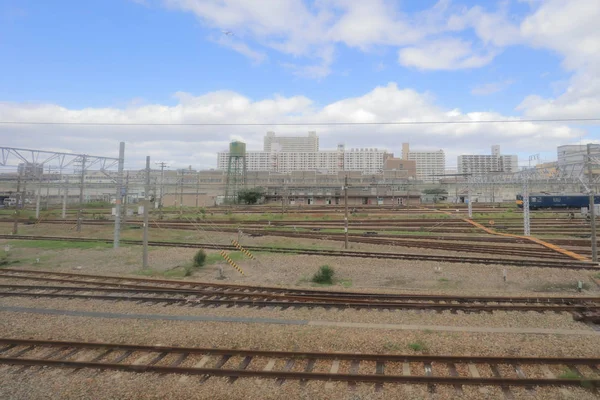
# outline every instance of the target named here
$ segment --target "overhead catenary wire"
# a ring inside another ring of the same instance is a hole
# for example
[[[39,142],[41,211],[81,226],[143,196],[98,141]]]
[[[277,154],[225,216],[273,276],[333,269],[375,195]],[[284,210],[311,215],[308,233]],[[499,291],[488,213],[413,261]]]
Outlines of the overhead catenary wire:
[[[509,119],[487,120],[441,120],[419,121],[383,121],[363,122],[349,121],[335,122],[331,121],[317,122],[232,122],[206,122],[172,123],[138,122],[82,122],[38,121],[0,121],[0,125],[65,125],[88,126],[326,126],[367,125],[429,125],[462,124],[497,123],[533,123],[564,122],[600,122],[600,118],[544,118],[540,119]]]

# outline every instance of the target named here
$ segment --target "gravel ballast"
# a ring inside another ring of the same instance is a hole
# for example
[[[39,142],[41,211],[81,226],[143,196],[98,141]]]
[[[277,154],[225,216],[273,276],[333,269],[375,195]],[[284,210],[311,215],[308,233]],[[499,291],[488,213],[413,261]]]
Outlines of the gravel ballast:
[[[440,313],[411,310],[382,311],[372,310],[332,309],[328,310],[321,308],[310,309],[306,308],[281,310],[279,307],[271,308],[239,307],[206,307],[206,308],[159,304],[149,305],[126,301],[122,302],[39,298],[35,299],[5,297],[2,301],[2,306],[9,306],[65,310],[73,310],[127,314],[204,315],[205,316],[258,318],[267,319],[274,318],[290,320],[301,320],[366,323],[371,324],[390,324],[471,327],[526,328],[543,328],[585,330],[593,330],[584,323],[574,321],[569,313],[506,312],[498,311],[491,313],[466,314],[460,312],[453,314],[448,311]]]
[[[600,356],[600,337],[569,337],[514,334],[442,333],[419,331],[369,331],[357,329],[343,329],[303,326],[267,326],[255,324],[197,323],[166,321],[124,320],[120,321],[92,318],[53,316],[0,312],[2,336],[54,340],[70,340],[165,345],[298,351],[331,351],[352,352],[474,355],[565,356],[581,357]],[[419,385],[385,385],[383,392],[376,393],[372,385],[359,384],[354,392],[348,391],[346,383],[335,383],[332,389],[326,389],[324,382],[310,382],[303,388],[296,382],[287,382],[279,387],[275,382],[252,379],[240,379],[233,385],[221,378],[211,378],[202,386],[194,376],[182,381],[178,376],[88,371],[81,371],[74,375],[63,371],[30,369],[20,374],[12,374],[14,367],[0,367],[0,397],[15,399],[46,398],[91,399],[102,393],[102,398],[178,398],[223,399],[240,398],[261,399],[292,398],[311,399],[316,398],[349,399],[428,398],[427,389]],[[574,388],[565,389],[543,388],[531,392],[515,387],[512,391],[516,398],[547,399],[562,399],[564,390],[580,399],[593,399],[594,395],[582,389]],[[500,388],[474,388],[465,388],[461,398],[473,399],[502,397]],[[456,398],[456,393],[452,387],[438,387],[434,399]],[[418,342],[423,345],[424,351],[413,352],[408,345]]]

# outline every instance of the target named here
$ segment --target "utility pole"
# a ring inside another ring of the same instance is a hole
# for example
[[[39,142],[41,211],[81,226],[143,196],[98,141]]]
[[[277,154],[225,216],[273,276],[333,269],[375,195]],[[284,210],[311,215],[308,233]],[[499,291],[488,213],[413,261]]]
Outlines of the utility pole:
[[[285,214],[286,193],[285,182],[285,179],[283,179],[282,182],[282,212],[281,210],[282,216]]]
[[[17,236],[18,232],[18,221],[20,214],[19,209],[22,198],[20,191],[21,180],[23,169],[25,168],[26,164],[25,164],[23,168],[19,169],[18,176],[16,194],[16,204],[15,208],[14,221],[12,234]]]
[[[593,182],[593,175],[591,157],[591,148],[592,144],[588,143],[587,146],[587,162],[589,185],[589,207],[590,211],[591,233],[592,257],[593,262],[598,262],[597,245],[596,230],[595,207],[595,200],[594,191],[592,186]]]
[[[143,213],[143,262],[142,266],[144,270],[148,268],[148,239],[149,211],[150,203],[149,199],[150,179],[150,156],[147,156],[146,159],[145,184],[145,197]]]
[[[163,197],[164,185],[164,168],[169,166],[164,162],[158,162],[156,163],[161,169],[160,192],[159,199],[159,203],[160,217],[162,220]]]
[[[345,208],[344,229],[345,235],[344,248],[348,250],[348,216],[349,218],[348,211],[348,177],[346,174],[344,182],[344,200]]]
[[[118,169],[116,190],[115,209],[115,222],[114,233],[113,248],[119,248],[120,232],[120,211],[121,207],[122,187],[122,181],[124,165],[124,159],[125,143],[120,141],[118,164]]]
[[[39,219],[40,215],[40,207],[41,195],[42,185],[43,169],[43,165],[42,168],[42,172],[39,178],[37,191],[36,200],[36,219]]]
[[[523,214],[524,232],[524,236],[530,236],[530,214],[529,191],[529,182],[526,180],[523,185],[522,197],[523,201]]]
[[[128,198],[129,192],[128,194],[129,180],[129,171],[127,171],[126,176],[124,190],[123,202],[122,219],[122,224],[125,224],[127,220],[127,214]]]
[[[49,204],[49,198],[50,184],[50,180],[51,166],[48,166],[48,175],[46,181],[46,189],[45,204],[44,209],[47,210],[48,210]]]
[[[65,181],[64,188],[63,198],[62,211],[62,218],[65,219],[66,217],[66,211],[68,192],[68,181]]]
[[[195,204],[196,202],[196,208],[198,211],[199,205],[199,196],[200,178],[200,172],[198,172],[197,175],[196,193],[196,199]]]
[[[77,233],[81,231],[82,210],[83,200],[84,187],[85,171],[86,157],[87,156],[83,155],[81,161],[81,170],[80,183],[79,204],[79,208],[77,214],[77,229],[76,227]]]
[[[183,168],[181,171],[180,190],[180,195],[179,208],[180,214],[182,214],[183,208],[183,193],[184,177],[185,171]]]
[[[468,216],[471,220],[472,216],[472,208],[471,189],[471,183],[469,182],[467,182],[468,200]]]

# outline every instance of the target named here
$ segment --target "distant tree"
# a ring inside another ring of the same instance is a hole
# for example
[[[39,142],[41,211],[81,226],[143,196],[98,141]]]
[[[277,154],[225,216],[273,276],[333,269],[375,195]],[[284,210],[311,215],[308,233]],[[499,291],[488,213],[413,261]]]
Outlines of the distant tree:
[[[260,187],[254,187],[256,188],[244,189],[238,192],[238,202],[244,204],[257,204],[264,196],[264,189]]]
[[[434,203],[437,203],[439,199],[440,200],[444,200],[446,199],[448,194],[447,190],[441,187],[436,187],[438,188],[425,189],[421,192],[427,195],[433,195],[433,199]]]
[[[441,187],[437,187],[439,188],[424,189],[422,192],[425,194],[429,194],[438,195],[444,194],[447,195],[448,193],[449,192],[445,189]]]

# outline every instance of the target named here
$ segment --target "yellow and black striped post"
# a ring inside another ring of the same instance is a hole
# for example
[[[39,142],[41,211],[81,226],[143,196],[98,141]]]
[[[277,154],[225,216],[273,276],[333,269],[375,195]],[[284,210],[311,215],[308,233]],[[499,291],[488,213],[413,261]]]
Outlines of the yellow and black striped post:
[[[243,275],[244,275],[244,273],[237,265],[225,252],[226,251],[221,250],[220,253],[221,256],[233,267],[240,273]]]
[[[235,241],[236,240],[231,240],[231,242],[235,247],[249,258],[253,260],[256,260],[256,258],[247,250],[240,245],[239,242]]]

